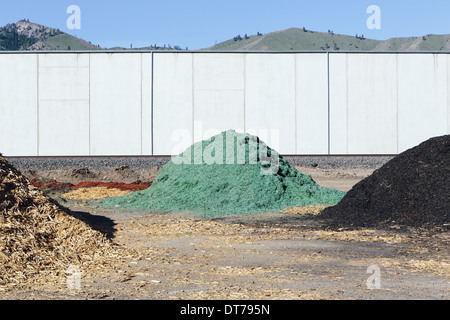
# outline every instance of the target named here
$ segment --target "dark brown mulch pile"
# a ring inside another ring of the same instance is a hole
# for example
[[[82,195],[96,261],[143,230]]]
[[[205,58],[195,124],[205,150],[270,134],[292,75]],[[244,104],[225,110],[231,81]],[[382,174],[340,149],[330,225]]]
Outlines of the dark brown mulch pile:
[[[448,231],[450,222],[450,135],[446,135],[427,140],[419,145],[402,153],[377,170],[370,176],[355,185],[337,205],[326,209],[319,216],[326,219],[335,224],[349,226],[383,226],[395,224],[416,227],[440,227]]]

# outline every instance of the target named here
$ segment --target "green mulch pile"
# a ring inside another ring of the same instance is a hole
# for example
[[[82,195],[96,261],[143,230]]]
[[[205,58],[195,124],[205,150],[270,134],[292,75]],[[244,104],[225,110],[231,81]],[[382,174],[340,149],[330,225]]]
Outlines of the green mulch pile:
[[[132,193],[122,197],[108,198],[99,204],[104,207],[138,210],[188,211],[200,213],[205,218],[233,214],[268,212],[275,212],[290,207],[316,205],[333,205],[339,202],[345,194],[345,192],[320,186],[314,182],[311,176],[300,173],[276,152],[261,141],[258,137],[229,130],[206,140],[194,144],[181,154],[174,158],[158,171],[157,178],[148,189]]]

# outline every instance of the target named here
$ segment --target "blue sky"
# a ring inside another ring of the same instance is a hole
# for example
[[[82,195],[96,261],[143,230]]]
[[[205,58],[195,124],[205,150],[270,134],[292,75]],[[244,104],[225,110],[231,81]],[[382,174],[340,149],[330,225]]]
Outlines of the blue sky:
[[[101,0],[17,0],[2,2],[0,14],[0,26],[26,18],[33,22],[56,28],[104,47],[112,47],[118,45],[128,47],[132,43],[135,48],[153,44],[169,44],[191,49],[201,49],[231,38],[237,35],[265,33],[293,27],[305,27],[312,30],[325,32],[330,29],[336,33],[349,35],[362,34],[367,38],[384,40],[393,37],[418,36],[429,34],[443,34],[450,33],[450,0],[430,0],[426,1],[404,0],[259,0],[230,0],[226,1],[204,0],[168,0],[163,1],[141,0],[113,1]],[[369,30],[365,24],[370,15],[366,11],[369,5],[378,5],[381,10],[381,30]],[[78,5],[81,10],[81,30],[68,30],[66,22],[70,15],[66,12],[69,5]]]

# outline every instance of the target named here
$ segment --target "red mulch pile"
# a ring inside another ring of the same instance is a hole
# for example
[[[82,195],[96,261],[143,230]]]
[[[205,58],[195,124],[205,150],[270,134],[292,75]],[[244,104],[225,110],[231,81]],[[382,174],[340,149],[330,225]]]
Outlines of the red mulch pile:
[[[35,187],[40,188],[53,188],[66,187],[70,187],[74,186],[72,184],[64,183],[56,181],[52,181],[42,182],[37,179],[33,179],[31,182]]]
[[[151,183],[133,184],[128,184],[120,182],[92,182],[88,181],[86,182],[82,182],[72,186],[71,188],[77,189],[80,188],[101,187],[104,187],[112,189],[118,189],[122,191],[139,191],[144,190],[150,187]]]
[[[91,182],[93,181],[82,182],[74,185],[69,183],[64,183],[56,181],[41,182],[37,179],[33,179],[31,182],[35,187],[40,188],[54,188],[65,187],[75,189],[81,188],[100,187],[105,187],[111,189],[118,189],[122,191],[139,191],[144,190],[151,186],[151,183],[132,184],[128,184],[120,182]]]

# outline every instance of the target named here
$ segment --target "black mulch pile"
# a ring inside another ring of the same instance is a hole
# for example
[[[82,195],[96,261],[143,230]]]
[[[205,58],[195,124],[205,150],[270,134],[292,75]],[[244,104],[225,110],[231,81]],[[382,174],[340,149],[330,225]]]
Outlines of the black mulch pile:
[[[402,153],[385,164],[370,176],[356,184],[336,206],[325,209],[319,216],[336,225],[349,226],[381,227],[391,225],[401,225],[415,227],[439,227],[445,230],[449,230],[450,216],[450,135],[446,135],[427,140],[419,145]]]

